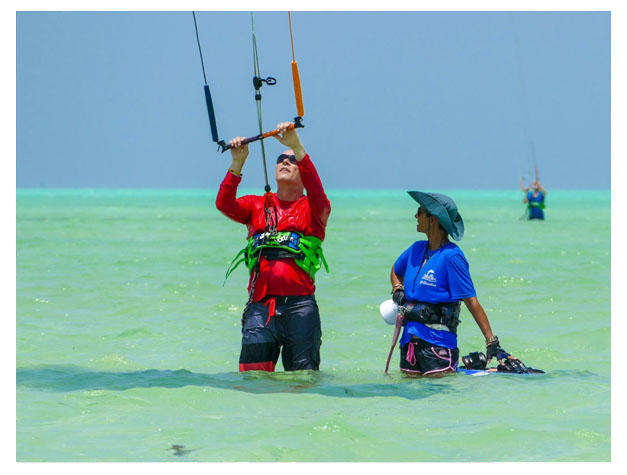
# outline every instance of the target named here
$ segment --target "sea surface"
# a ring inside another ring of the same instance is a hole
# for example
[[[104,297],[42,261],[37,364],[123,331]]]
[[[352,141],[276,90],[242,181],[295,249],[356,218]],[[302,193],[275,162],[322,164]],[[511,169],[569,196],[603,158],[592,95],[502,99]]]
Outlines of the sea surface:
[[[216,190],[17,190],[16,387],[16,461],[79,462],[255,462],[610,461],[611,438],[610,191],[548,191],[545,222],[522,220],[524,208],[520,191],[441,191],[456,199],[467,231],[460,245],[467,258],[478,296],[503,347],[529,365],[547,372],[540,375],[453,375],[438,379],[402,377],[397,348],[389,375],[383,374],[393,330],[379,315],[379,304],[390,297],[389,271],[398,254],[425,235],[416,233],[416,204],[403,190],[328,191],[332,207],[324,248],[330,271],[317,274],[317,296],[323,328],[321,371],[284,373],[280,361],[276,373],[239,373],[240,318],[246,295],[247,270],[241,265],[224,285],[225,270],[245,241],[245,228],[221,215],[215,208]],[[459,332],[460,354],[486,350],[482,334],[464,307]]]

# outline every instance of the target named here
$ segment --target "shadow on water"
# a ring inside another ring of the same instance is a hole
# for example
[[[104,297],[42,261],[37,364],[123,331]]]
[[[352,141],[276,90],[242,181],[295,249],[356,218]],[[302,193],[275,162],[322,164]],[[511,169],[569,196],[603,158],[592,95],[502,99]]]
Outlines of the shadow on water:
[[[141,371],[119,372],[95,371],[71,365],[47,365],[28,368],[17,368],[16,373],[17,385],[29,389],[57,392],[68,392],[84,390],[124,390],[136,388],[178,388],[189,386],[210,387],[259,394],[287,393],[304,394],[317,394],[329,397],[354,398],[379,397],[400,397],[411,400],[419,399],[455,390],[451,385],[439,379],[409,379],[396,375],[385,376],[380,374],[372,375],[372,379],[380,379],[381,382],[347,384],[337,383],[336,376],[321,372],[306,371],[291,373],[235,372],[212,374],[195,373],[184,369],[174,371],[153,369]],[[360,380],[369,378],[361,375]]]

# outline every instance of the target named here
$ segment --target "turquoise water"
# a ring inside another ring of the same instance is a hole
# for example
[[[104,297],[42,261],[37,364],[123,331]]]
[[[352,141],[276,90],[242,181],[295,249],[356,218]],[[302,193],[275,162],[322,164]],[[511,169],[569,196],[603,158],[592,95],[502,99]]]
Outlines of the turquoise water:
[[[455,197],[464,218],[467,233],[460,245],[467,257],[479,298],[502,345],[529,365],[547,371],[544,375],[451,376],[439,379],[409,379],[399,375],[397,352],[389,375],[382,374],[394,329],[379,317],[378,304],[389,297],[389,272],[394,259],[415,240],[415,203],[402,191],[329,191],[333,209],[324,248],[332,272],[317,274],[317,296],[323,322],[322,371],[289,373],[258,373],[238,373],[240,317],[246,294],[246,271],[238,269],[222,287],[226,267],[244,242],[245,228],[224,218],[215,208],[215,191],[117,190],[17,190],[16,457],[17,461],[388,461],[610,461],[610,191],[549,191],[545,222],[518,220],[523,211],[520,191],[442,191]],[[461,354],[485,349],[482,334],[465,308],[459,330]]]

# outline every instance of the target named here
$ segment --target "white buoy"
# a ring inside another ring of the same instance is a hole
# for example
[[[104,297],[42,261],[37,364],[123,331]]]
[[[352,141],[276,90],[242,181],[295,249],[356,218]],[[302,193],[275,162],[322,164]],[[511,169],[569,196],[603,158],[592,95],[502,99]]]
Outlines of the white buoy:
[[[385,322],[391,325],[395,325],[398,312],[398,305],[391,299],[385,301],[380,304],[380,312],[382,317]]]

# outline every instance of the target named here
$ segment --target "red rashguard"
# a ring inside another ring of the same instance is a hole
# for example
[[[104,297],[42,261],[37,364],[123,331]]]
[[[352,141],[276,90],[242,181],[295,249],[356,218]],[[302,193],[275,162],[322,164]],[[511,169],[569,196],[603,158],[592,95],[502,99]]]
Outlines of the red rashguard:
[[[316,170],[307,154],[298,164],[301,179],[307,194],[294,201],[281,201],[273,193],[277,206],[278,221],[277,231],[289,231],[298,232],[306,236],[314,236],[324,240],[327,221],[332,209]],[[266,260],[262,255],[260,262],[260,270],[255,287],[253,302],[257,302],[268,295],[277,296],[310,295],[315,293],[315,284],[309,275],[294,263],[293,259]],[[235,221],[246,225],[248,230],[247,238],[264,231],[266,227],[263,196],[248,195],[237,198],[236,194],[241,178],[228,171],[220,186],[216,201],[217,208],[226,216]],[[249,292],[252,281],[252,275],[248,285]]]

